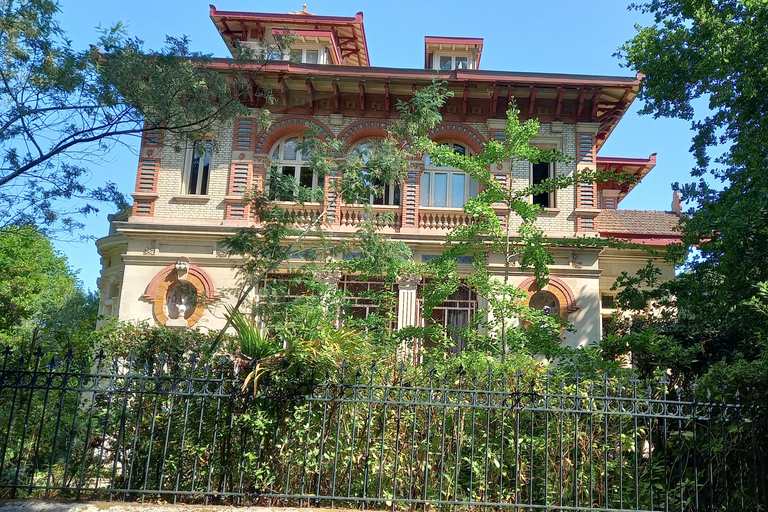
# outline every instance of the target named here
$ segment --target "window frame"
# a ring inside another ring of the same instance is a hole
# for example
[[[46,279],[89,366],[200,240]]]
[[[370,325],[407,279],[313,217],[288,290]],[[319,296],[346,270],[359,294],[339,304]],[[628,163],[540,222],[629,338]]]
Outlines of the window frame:
[[[433,69],[440,71],[445,71],[456,70],[456,63],[457,59],[467,60],[467,68],[458,68],[461,69],[474,69],[474,64],[472,52],[460,52],[456,53],[446,52],[434,52],[433,57]],[[451,68],[442,68],[440,64],[440,59],[447,57],[451,59]]]
[[[280,174],[286,175],[285,169],[293,166],[293,177],[301,187],[301,179],[302,169],[309,169],[312,173],[312,177],[311,192],[316,193],[318,189],[322,190],[325,188],[319,177],[318,173],[308,165],[312,155],[306,155],[306,160],[302,151],[298,148],[295,149],[296,153],[296,160],[285,160],[285,146],[288,141],[295,140],[297,144],[304,141],[304,136],[294,134],[284,137],[274,144],[270,151],[270,173],[273,167],[277,167]],[[265,185],[265,191],[268,197],[270,196],[269,185],[269,176]],[[288,199],[282,199],[276,198],[271,200],[284,201],[291,201]],[[277,158],[274,156],[277,151]]]
[[[182,195],[208,196],[210,189],[210,182],[213,152],[212,151],[212,138],[204,138],[194,142],[192,146],[187,148],[185,152],[184,165],[182,176]],[[206,146],[203,154],[197,151],[198,145],[202,143]],[[194,188],[192,185],[193,169],[195,172],[195,177]]]
[[[384,184],[384,189],[381,196],[375,196],[374,194],[370,194],[367,201],[363,203],[347,203],[345,199],[345,204],[361,204],[375,206],[401,206],[403,198],[402,195],[402,188],[397,184],[394,185]],[[362,151],[365,151],[364,145],[370,145],[379,141],[381,139],[365,139],[356,143],[351,151],[357,151],[360,155],[363,161],[367,164],[367,159]],[[398,201],[395,203],[396,192],[400,192],[397,196]],[[378,203],[375,201],[380,198],[382,202]]]
[[[420,206],[431,208],[454,208],[461,209],[469,199],[477,196],[480,193],[478,180],[472,178],[470,174],[450,166],[443,166],[441,167],[430,165],[430,157],[427,155],[424,162],[424,170],[421,174],[420,183]],[[435,178],[435,174],[447,174],[446,196],[446,206],[434,206]],[[465,179],[463,197],[463,201],[461,206],[453,206],[453,175],[463,175]],[[447,141],[439,145],[450,145],[455,150],[456,145],[464,149],[464,155],[471,157],[474,153],[470,147],[463,142],[453,141]],[[428,182],[425,188],[425,176],[428,176]],[[425,189],[427,190],[426,197],[427,201],[425,203]],[[472,193],[474,184],[474,196]]]
[[[344,303],[343,307],[348,309],[350,313],[350,317],[357,320],[364,320],[374,313],[381,313],[382,317],[388,313],[387,308],[392,308],[395,310],[391,312],[397,313],[397,285],[387,284],[384,280],[366,279],[359,279],[359,276],[349,274],[345,274],[339,279],[337,287],[343,298]],[[395,292],[395,299],[394,304],[390,304],[368,297],[360,296],[360,292],[364,293],[362,294],[379,292],[383,293],[390,292]],[[355,288],[361,288],[356,291]],[[363,314],[355,314],[361,312]]]
[[[538,183],[534,183],[534,166],[544,164],[548,165],[548,170],[547,179],[554,179],[557,175],[557,169],[556,162],[552,161],[553,162],[541,162],[538,164],[529,163],[529,185],[533,186]],[[536,197],[543,196],[544,194],[533,195],[529,196],[531,204],[538,204],[544,209],[557,209],[557,195],[556,190],[552,192],[546,193],[547,197],[547,205],[542,205],[535,202]],[[550,143],[536,144],[534,140],[534,145],[539,149],[545,151],[558,151],[560,144]]]
[[[287,56],[287,60],[293,62],[292,58],[295,52],[300,52],[298,63],[307,64],[327,64],[327,47],[320,45],[321,46],[313,45],[302,45],[292,45],[285,55]],[[311,51],[317,51],[317,62],[307,62],[306,58],[307,52]]]
[[[427,318],[424,314],[422,290],[426,283],[421,283],[417,289],[417,297],[419,316],[419,321],[418,325],[423,328],[429,326],[428,322],[436,322],[435,313],[442,312],[441,324],[447,335],[455,342],[455,346],[449,349],[446,353],[456,354],[462,351],[466,345],[466,340],[459,337],[457,332],[452,334],[449,329],[448,318],[450,312],[467,312],[467,319],[463,326],[457,329],[465,329],[474,319],[480,309],[479,296],[475,290],[463,283],[460,286],[454,293],[450,295],[441,303],[433,308],[432,316]],[[468,298],[462,299],[455,296],[462,290],[466,290]],[[424,339],[426,345],[434,344],[435,341]]]

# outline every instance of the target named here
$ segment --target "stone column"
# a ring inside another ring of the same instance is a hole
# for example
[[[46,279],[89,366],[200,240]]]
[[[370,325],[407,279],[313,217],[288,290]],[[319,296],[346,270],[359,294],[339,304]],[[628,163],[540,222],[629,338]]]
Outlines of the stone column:
[[[397,281],[399,290],[398,297],[398,313],[397,326],[398,330],[407,327],[417,326],[418,314],[417,285],[421,282],[421,275],[407,274],[398,277]],[[415,364],[419,362],[421,358],[419,348],[416,344],[415,340],[404,340],[399,351],[398,358],[404,361],[409,361]]]
[[[322,284],[326,287],[323,293],[322,300],[325,308],[330,311],[334,306],[337,307],[340,305],[333,301],[333,294],[338,288],[338,284],[342,277],[341,271],[334,269],[325,269],[316,273],[315,278],[317,282]],[[339,321],[337,317],[337,325]]]

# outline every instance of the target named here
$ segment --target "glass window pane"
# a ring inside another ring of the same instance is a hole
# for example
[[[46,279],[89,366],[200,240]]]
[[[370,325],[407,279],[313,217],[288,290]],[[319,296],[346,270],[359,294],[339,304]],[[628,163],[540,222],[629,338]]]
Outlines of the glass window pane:
[[[360,157],[366,164],[370,158],[370,153],[373,145],[371,141],[367,141],[359,144],[358,150]]]
[[[311,152],[309,149],[305,149],[300,152],[301,160],[304,161],[309,161],[311,158]]]
[[[454,143],[453,148],[454,153],[460,154],[465,156],[467,154],[466,149],[463,145],[459,144],[455,144]]]
[[[276,146],[272,153],[272,159],[275,160],[279,160],[280,145],[279,145],[277,146]]]
[[[434,173],[434,194],[433,196],[434,202],[433,206],[438,207],[446,207],[447,203],[448,173]]]
[[[455,62],[455,68],[458,69],[468,69],[468,59],[465,57],[456,57]]]
[[[282,174],[286,176],[289,176],[295,178],[295,172],[296,168],[293,166],[283,166],[282,169]]]
[[[535,185],[539,184],[550,177],[549,175],[550,169],[550,163],[546,162],[537,163],[532,165],[532,183]],[[550,194],[546,193],[537,194],[533,196],[533,203],[546,208],[551,207],[550,202]]]
[[[423,173],[421,179],[421,206],[430,206],[429,202],[430,188],[430,173]]]
[[[211,153],[212,141],[205,141],[205,152],[202,164],[201,180],[199,193],[203,195],[207,194],[207,188],[208,184],[210,167],[211,157]]]
[[[279,50],[269,50],[267,53],[267,59],[270,60],[282,60],[283,58],[282,52]]]
[[[466,175],[463,173],[452,173],[452,180],[451,206],[457,208],[463,207],[465,200],[465,191]]]
[[[306,50],[305,53],[306,58],[305,62],[308,63],[318,63],[318,54],[319,56],[318,50]]]
[[[534,185],[541,183],[544,180],[549,178],[549,162],[542,162],[540,163],[533,164],[532,174],[533,180],[532,180]]]
[[[394,188],[392,205],[401,205],[401,191],[399,186],[395,186]]]
[[[299,182],[302,187],[312,188],[313,174],[312,170],[308,167],[301,167],[300,174]]]
[[[443,70],[451,70],[452,68],[452,57],[448,56],[441,56],[439,61],[440,69]]]
[[[477,196],[478,192],[478,181],[476,180],[470,180],[469,187],[469,197],[473,198]]]
[[[302,51],[300,50],[291,50],[290,55],[290,60],[291,62],[300,63],[302,60]]]
[[[296,138],[292,138],[285,141],[284,146],[283,156],[283,160],[290,161],[295,161],[297,158],[297,151],[296,146],[297,140]]]
[[[200,161],[200,155],[194,147],[192,153],[192,158],[189,177],[189,184],[187,194],[195,194],[197,190],[197,185],[199,173]]]

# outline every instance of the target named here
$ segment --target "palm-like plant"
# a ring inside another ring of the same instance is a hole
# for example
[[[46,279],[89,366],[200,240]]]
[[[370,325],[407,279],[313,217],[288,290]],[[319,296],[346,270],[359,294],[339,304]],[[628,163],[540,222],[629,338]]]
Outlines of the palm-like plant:
[[[240,343],[239,350],[240,354],[253,368],[243,383],[242,390],[246,389],[252,380],[254,388],[254,397],[258,392],[258,380],[265,371],[262,361],[268,358],[278,355],[282,350],[280,344],[265,334],[255,323],[251,318],[245,316],[238,310],[228,307],[226,317],[236,332]]]

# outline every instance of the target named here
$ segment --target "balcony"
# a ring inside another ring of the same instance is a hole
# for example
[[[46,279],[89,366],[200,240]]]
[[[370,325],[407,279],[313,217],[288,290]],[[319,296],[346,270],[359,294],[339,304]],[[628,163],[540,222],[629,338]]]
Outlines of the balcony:
[[[445,231],[462,226],[466,226],[472,223],[473,217],[469,214],[465,213],[462,209],[456,208],[419,207],[419,228],[424,230],[433,231]]]
[[[340,205],[340,225],[344,228],[352,228],[357,229],[366,221],[373,221],[378,225],[388,230],[398,229],[401,225],[401,219],[402,207],[398,205],[371,205],[349,204]]]

